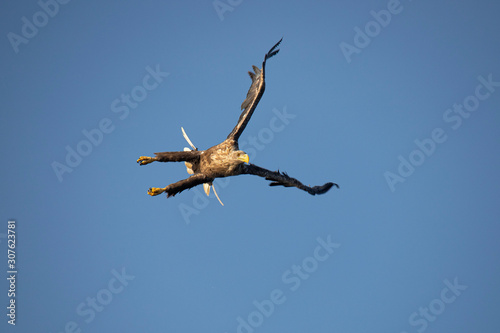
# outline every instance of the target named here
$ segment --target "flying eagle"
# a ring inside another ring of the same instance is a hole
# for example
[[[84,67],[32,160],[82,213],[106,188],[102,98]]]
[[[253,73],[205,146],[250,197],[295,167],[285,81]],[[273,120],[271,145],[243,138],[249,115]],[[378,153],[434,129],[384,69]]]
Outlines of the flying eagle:
[[[148,195],[155,196],[166,192],[167,198],[203,183],[207,196],[213,181],[218,178],[247,174],[259,176],[271,181],[270,186],[296,187],[307,192],[312,195],[324,194],[333,186],[339,187],[336,183],[329,182],[321,186],[306,186],[296,179],[289,176],[284,172],[276,171],[271,171],[249,163],[249,156],[243,151],[239,150],[238,140],[247,125],[265,90],[265,69],[266,61],[280,51],[277,49],[282,39],[269,50],[265,56],[261,69],[253,65],[253,72],[248,72],[252,82],[246,97],[241,106],[242,112],[235,127],[223,142],[206,150],[198,150],[191,142],[182,127],[183,135],[193,149],[185,148],[184,151],[164,152],[155,153],[156,157],[141,156],[137,161],[141,166],[154,162],[185,162],[188,172],[193,174],[186,179],[178,181],[163,188],[157,188],[153,187],[148,190]]]

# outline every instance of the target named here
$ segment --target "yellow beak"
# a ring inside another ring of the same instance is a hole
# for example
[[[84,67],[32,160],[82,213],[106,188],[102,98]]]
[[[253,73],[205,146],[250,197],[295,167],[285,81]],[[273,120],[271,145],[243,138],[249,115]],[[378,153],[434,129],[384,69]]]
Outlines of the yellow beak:
[[[249,158],[248,154],[243,154],[245,155],[241,155],[241,156],[237,158],[240,160],[246,163],[249,163]]]

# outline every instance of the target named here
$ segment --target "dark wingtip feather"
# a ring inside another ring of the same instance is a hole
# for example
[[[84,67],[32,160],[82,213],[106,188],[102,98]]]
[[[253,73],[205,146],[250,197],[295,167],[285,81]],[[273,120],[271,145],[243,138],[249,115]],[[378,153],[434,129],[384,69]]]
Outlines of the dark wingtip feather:
[[[339,188],[338,184],[332,183],[333,182],[329,182],[321,186],[316,186],[312,187],[312,191],[309,193],[315,195],[323,194],[327,192],[334,186],[335,186],[338,188]]]
[[[272,57],[277,54],[280,50],[277,50],[273,52],[269,54],[268,54],[266,58],[268,59]]]
[[[269,51],[266,55],[265,57],[265,61],[266,60],[272,57],[277,54],[280,50],[275,50],[280,44],[282,42],[283,38],[283,36]]]

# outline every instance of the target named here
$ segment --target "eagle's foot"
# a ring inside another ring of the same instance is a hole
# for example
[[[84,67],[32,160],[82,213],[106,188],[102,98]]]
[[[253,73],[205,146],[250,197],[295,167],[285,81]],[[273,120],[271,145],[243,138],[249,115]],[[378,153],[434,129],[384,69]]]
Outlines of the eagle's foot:
[[[154,196],[158,195],[166,191],[166,188],[159,188],[151,187],[153,188],[149,188],[148,193],[149,195]]]
[[[157,159],[151,157],[145,156],[140,156],[138,160],[136,161],[141,165],[145,165],[153,162]]]

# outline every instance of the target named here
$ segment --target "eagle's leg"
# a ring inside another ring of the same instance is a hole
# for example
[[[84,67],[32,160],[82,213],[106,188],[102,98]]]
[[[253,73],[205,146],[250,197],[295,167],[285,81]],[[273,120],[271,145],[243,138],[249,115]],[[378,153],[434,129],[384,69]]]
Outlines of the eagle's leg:
[[[141,165],[145,165],[151,163],[155,161],[162,162],[175,162],[188,161],[190,162],[199,158],[201,151],[176,151],[172,152],[163,152],[155,153],[155,157],[142,156],[136,161]]]
[[[185,190],[204,183],[211,183],[214,179],[203,174],[199,173],[198,174],[194,174],[186,179],[184,179],[169,185],[163,188],[157,188],[153,187],[148,190],[148,195],[155,196],[165,192],[167,193],[167,198],[175,195]]]

